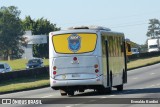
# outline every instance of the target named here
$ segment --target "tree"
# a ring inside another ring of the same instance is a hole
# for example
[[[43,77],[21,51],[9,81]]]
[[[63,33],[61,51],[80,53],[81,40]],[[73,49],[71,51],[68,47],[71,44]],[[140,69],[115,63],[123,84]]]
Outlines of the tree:
[[[150,19],[149,22],[148,30],[147,35],[147,37],[155,38],[160,35],[160,21],[157,19]]]
[[[17,55],[17,56],[21,54],[23,52],[21,48],[20,50],[20,41],[22,40],[23,30],[21,25],[21,21],[19,17],[20,13],[21,13],[18,9],[18,8],[14,6],[10,6],[8,7],[1,7],[0,10],[0,47],[1,45],[0,50],[0,54],[4,56],[4,58],[8,58],[8,60],[10,59],[10,55],[13,54]]]
[[[50,33],[48,32],[60,30],[60,28],[56,27],[56,24],[52,24],[51,22],[46,19],[42,18],[35,20],[34,20],[30,18],[32,17],[28,16],[24,19],[26,20],[21,21],[23,22],[23,26],[24,30],[31,30],[34,36],[35,35],[39,35],[43,34],[47,35]],[[33,53],[34,55],[32,56],[37,57],[48,57],[49,53],[49,45],[48,43],[46,44],[37,44],[33,45]]]
[[[31,30],[33,33],[35,28],[36,30],[35,26],[35,22],[36,21],[32,20],[30,16],[26,16],[25,18],[26,19],[22,21],[23,29],[24,30]]]

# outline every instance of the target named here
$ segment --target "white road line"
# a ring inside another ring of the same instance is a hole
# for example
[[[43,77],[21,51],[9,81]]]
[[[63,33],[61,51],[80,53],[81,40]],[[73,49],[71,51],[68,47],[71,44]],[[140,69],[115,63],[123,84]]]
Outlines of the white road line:
[[[76,106],[81,105],[79,104],[73,104]]]
[[[115,96],[117,95],[115,95],[108,95],[112,97]]]
[[[153,85],[149,86],[144,88],[151,88],[156,86],[157,85]]]
[[[52,96],[54,95],[50,95],[41,97],[42,98],[47,98]]]
[[[152,85],[149,87],[155,87],[157,85]]]
[[[135,77],[134,79],[133,77],[134,80],[139,79]]]
[[[72,107],[72,105],[70,106],[64,106],[67,107]]]
[[[106,97],[100,97],[103,98],[108,98]]]
[[[157,84],[158,87],[160,84]]]
[[[151,75],[154,75],[156,73],[151,73]]]

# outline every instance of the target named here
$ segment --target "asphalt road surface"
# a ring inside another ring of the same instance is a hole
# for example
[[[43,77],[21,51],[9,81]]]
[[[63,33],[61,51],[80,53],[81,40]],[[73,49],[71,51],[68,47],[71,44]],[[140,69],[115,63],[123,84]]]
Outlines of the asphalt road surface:
[[[75,93],[75,96],[70,97],[66,96],[61,96],[59,92],[59,91],[52,90],[50,87],[28,91],[16,92],[17,93],[6,94],[0,95],[0,98],[35,98],[35,99],[39,98],[43,98],[47,100],[48,100],[49,103],[54,103],[49,105],[48,104],[40,105],[1,105],[1,107],[5,106],[6,107],[30,107],[34,106],[41,107],[46,107],[50,106],[55,107],[95,107],[99,106],[104,107],[142,107],[140,106],[147,107],[160,107],[160,68],[160,64],[150,66],[141,68],[129,71],[128,72],[128,83],[124,85],[124,91],[119,92],[115,89],[113,87],[112,91],[113,90],[111,94],[106,94],[100,95],[96,92],[93,90],[88,90],[83,93]],[[141,103],[145,100],[145,104],[134,104],[128,103],[127,101],[135,103],[135,101],[140,101],[141,99]],[[146,101],[147,100],[151,104],[146,104]],[[111,104],[104,104],[108,102]],[[159,104],[152,104],[158,102]],[[46,99],[47,98],[53,98],[51,99]],[[149,99],[151,98],[156,98],[154,99]],[[156,100],[159,99],[159,101]],[[137,98],[139,99],[134,99]]]

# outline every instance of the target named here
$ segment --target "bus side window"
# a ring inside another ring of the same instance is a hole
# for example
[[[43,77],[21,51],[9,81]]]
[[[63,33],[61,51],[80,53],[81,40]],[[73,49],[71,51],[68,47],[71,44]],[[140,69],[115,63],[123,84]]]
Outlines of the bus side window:
[[[121,52],[124,52],[125,48],[125,43],[123,39],[121,39]]]
[[[121,52],[124,52],[124,45],[122,41],[121,46]]]
[[[106,37],[102,36],[102,55],[106,55],[105,46],[105,38]]]
[[[128,52],[131,52],[131,45],[127,43]]]

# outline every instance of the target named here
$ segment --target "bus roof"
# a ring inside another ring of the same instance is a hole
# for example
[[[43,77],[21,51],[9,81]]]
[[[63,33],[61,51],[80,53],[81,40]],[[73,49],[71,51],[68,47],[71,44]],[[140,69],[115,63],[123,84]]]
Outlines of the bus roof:
[[[50,32],[52,36],[53,35],[54,35],[66,33],[78,33],[76,32],[83,33],[97,33],[97,31],[107,32],[110,33],[122,34],[124,33],[119,32],[115,32],[111,31],[111,29],[105,27],[99,26],[81,26],[79,27],[71,27],[65,30],[56,31],[52,32]]]
[[[111,29],[105,27],[99,26],[75,26],[77,27],[72,27],[68,28],[69,30],[80,29],[84,29],[97,30],[102,30],[111,31]]]

